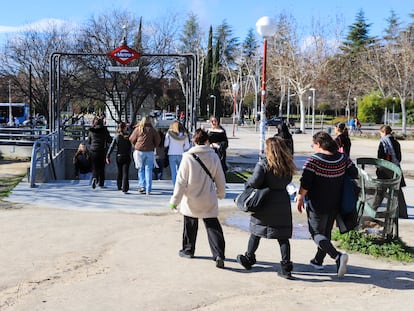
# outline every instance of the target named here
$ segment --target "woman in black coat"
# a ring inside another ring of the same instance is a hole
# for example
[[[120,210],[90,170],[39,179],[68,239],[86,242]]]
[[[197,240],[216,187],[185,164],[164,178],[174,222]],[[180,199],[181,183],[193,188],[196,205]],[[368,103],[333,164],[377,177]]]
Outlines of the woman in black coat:
[[[351,139],[350,141],[348,130],[346,127],[345,123],[341,122],[335,125],[335,131],[337,134],[335,141],[337,143],[339,152],[344,153],[349,157],[350,157],[351,143]]]
[[[102,188],[104,187],[105,177],[105,169],[106,153],[108,146],[112,141],[112,137],[110,135],[106,126],[104,126],[103,119],[96,117],[93,121],[92,127],[89,130],[88,135],[88,139],[89,149],[91,154],[92,168],[92,188],[95,189],[97,184]]]
[[[261,238],[277,239],[280,246],[281,256],[281,270],[277,273],[284,278],[290,278],[293,265],[290,259],[290,246],[289,239],[292,235],[292,217],[290,197],[286,189],[286,187],[291,181],[296,168],[292,155],[281,137],[271,137],[266,140],[266,146],[265,151],[266,159],[257,163],[253,173],[246,183],[254,188],[270,188],[271,190],[264,199],[262,204],[255,213],[252,214],[250,220],[250,237],[245,255],[238,255],[237,260],[245,269],[250,270],[252,266],[256,263],[255,253],[258,247]]]
[[[209,137],[210,147],[212,147],[219,157],[222,165],[223,171],[226,173],[228,169],[226,161],[226,151],[228,147],[228,140],[225,129],[220,125],[218,120],[215,116],[211,116],[210,119],[211,127],[207,131]]]
[[[129,189],[129,169],[131,161],[132,145],[130,141],[129,142],[128,128],[125,122],[119,122],[117,129],[117,135],[113,140],[107,152],[106,159],[106,163],[110,165],[110,157],[111,153],[116,147],[117,151],[116,155],[117,173],[117,189],[127,193]]]
[[[283,122],[277,126],[278,130],[278,133],[274,136],[278,136],[284,139],[284,141],[289,150],[290,150],[291,154],[294,154],[294,144],[292,135],[289,131],[289,128],[286,123]]]

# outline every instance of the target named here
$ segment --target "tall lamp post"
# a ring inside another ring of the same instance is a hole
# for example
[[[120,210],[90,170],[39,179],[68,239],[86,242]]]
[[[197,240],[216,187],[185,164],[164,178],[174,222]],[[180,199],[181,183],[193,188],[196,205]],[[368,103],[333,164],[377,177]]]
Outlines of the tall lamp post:
[[[393,97],[393,101],[392,112],[392,125],[394,128],[395,122],[395,99],[397,98]]]
[[[311,96],[313,97],[312,102],[312,136],[313,138],[315,127],[315,90],[316,92],[315,88],[311,88],[308,90],[312,91],[313,95]]]
[[[8,83],[9,91],[8,97],[9,99],[9,122],[8,122],[11,126],[13,123],[12,124],[13,120],[12,106],[11,91],[11,80],[9,80],[9,85]]]
[[[357,99],[355,96],[354,101],[354,117],[357,117]]]
[[[232,136],[235,137],[235,128],[236,124],[235,119],[236,121],[237,107],[237,93],[239,88],[239,84],[238,83],[234,83],[233,85],[234,99],[233,117],[233,127]]]
[[[260,140],[259,157],[264,156],[265,136],[266,118],[265,112],[266,88],[266,76],[267,54],[267,39],[273,35],[275,31],[275,24],[273,20],[268,16],[264,16],[259,19],[256,23],[256,29],[258,33],[263,39],[263,51],[262,74],[261,102],[260,123]]]
[[[216,96],[214,95],[210,95],[210,98],[213,98],[213,116],[216,116]]]

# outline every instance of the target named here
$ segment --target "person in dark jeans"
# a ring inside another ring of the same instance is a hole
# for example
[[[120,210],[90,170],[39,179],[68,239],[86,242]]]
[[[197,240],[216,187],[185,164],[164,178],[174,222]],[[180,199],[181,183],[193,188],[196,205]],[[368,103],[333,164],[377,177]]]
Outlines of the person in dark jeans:
[[[95,189],[97,184],[102,188],[104,187],[105,177],[105,159],[107,147],[112,141],[112,138],[109,133],[107,129],[104,125],[103,119],[99,117],[95,117],[93,121],[92,127],[89,129],[88,138],[89,149],[91,154],[92,168],[92,188]]]
[[[314,258],[310,260],[310,265],[317,270],[324,270],[323,264],[326,254],[336,261],[337,268],[337,276],[342,277],[345,275],[348,261],[348,255],[340,252],[335,248],[331,241],[331,234],[336,217],[340,209],[343,192],[343,187],[345,172],[353,179],[358,178],[358,171],[351,159],[344,154],[338,151],[338,146],[334,139],[326,132],[321,131],[313,135],[313,146],[315,153],[306,160],[303,167],[303,172],[300,181],[300,188],[296,198],[298,210],[301,214],[306,205],[306,210],[307,214],[309,231],[313,240],[317,246],[317,250]]]
[[[129,189],[129,170],[131,159],[132,145],[129,140],[128,130],[127,126],[125,122],[119,122],[117,130],[117,134],[115,138],[112,142],[106,156],[106,163],[109,164],[110,162],[110,156],[116,145],[117,150],[116,157],[116,162],[118,171],[117,174],[117,188],[125,193],[127,193]]]

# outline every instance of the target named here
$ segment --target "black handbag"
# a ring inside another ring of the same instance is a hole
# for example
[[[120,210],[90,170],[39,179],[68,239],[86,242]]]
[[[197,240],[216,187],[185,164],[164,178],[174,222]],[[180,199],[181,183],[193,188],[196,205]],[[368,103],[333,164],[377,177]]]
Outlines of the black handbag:
[[[271,190],[268,188],[257,189],[250,186],[246,186],[244,190],[234,199],[234,201],[239,209],[244,212],[255,212],[260,209],[260,207],[267,195]]]

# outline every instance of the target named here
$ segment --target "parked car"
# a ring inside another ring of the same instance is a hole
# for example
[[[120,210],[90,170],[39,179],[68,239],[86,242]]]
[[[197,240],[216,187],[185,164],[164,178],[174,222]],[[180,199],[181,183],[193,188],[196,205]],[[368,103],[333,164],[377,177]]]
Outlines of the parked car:
[[[269,126],[277,126],[283,123],[287,123],[287,118],[285,117],[275,117],[271,118],[266,121],[266,125]],[[295,120],[291,118],[289,118],[289,126],[291,127],[295,126]]]

